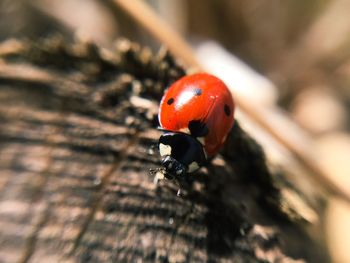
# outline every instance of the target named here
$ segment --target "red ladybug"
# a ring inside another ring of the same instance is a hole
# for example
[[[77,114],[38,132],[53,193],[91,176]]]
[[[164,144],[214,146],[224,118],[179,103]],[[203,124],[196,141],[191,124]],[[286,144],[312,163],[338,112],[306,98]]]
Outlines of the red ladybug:
[[[164,170],[164,175],[173,178],[180,178],[187,174],[195,171],[205,164],[207,161],[217,153],[224,142],[233,124],[234,102],[231,94],[226,85],[219,79],[212,75],[204,73],[199,73],[192,75],[183,77],[170,86],[164,95],[161,101],[158,116],[161,127],[165,132],[159,139],[159,151],[162,158],[162,163]]]

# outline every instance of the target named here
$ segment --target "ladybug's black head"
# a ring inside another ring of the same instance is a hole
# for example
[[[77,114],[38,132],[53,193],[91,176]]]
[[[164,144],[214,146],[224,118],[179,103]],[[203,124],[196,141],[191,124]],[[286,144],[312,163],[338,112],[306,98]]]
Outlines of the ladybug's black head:
[[[206,163],[206,159],[203,147],[201,143],[196,139],[190,135],[183,133],[167,132],[160,137],[159,142],[159,151],[162,158],[162,164],[165,170],[165,176],[169,178],[180,178],[184,177],[187,173],[191,173],[197,170]]]

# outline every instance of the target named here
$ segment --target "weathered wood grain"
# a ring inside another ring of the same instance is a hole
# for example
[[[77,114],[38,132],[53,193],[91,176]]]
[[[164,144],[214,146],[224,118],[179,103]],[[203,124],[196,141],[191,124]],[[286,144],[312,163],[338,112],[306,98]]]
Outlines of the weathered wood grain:
[[[0,67],[0,262],[229,262],[292,261],[298,259],[325,261],[324,254],[308,237],[299,225],[292,222],[279,208],[279,192],[271,183],[263,152],[257,144],[236,125],[222,154],[195,176],[193,184],[184,188],[184,196],[176,197],[177,186],[174,182],[163,181],[156,187],[148,170],[159,166],[159,158],[152,150],[159,135],[157,128],[157,103],[167,85],[186,72],[167,53],[161,52],[157,55],[126,41],[120,43],[114,53],[105,53],[89,43],[66,43],[57,36],[37,43],[25,42],[12,52],[2,52]]]

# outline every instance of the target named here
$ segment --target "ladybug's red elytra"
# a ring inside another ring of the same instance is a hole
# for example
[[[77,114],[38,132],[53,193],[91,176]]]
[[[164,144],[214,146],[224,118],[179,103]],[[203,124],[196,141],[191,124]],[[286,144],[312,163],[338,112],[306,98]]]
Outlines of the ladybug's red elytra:
[[[162,164],[164,171],[166,177],[174,178],[180,178],[197,170],[219,151],[225,140],[234,122],[234,102],[231,94],[226,85],[221,80],[214,76],[206,73],[198,73],[181,78],[171,85],[166,91],[161,101],[158,116],[161,128],[165,132],[159,139],[159,152],[162,158]]]

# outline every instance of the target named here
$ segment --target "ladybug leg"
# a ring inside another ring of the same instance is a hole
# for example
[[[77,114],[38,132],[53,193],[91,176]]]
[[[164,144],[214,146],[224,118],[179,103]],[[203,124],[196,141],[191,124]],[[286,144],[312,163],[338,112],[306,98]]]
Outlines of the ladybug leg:
[[[159,181],[163,180],[165,178],[163,173],[159,171],[157,172],[156,173],[153,180],[154,184],[155,184],[157,185]]]
[[[159,181],[166,179],[171,180],[175,179],[168,174],[166,174],[165,170],[162,168],[151,168],[149,172],[150,174],[154,176],[153,181],[154,184],[157,185],[158,185]],[[179,181],[175,180],[175,182],[177,185],[179,189],[178,188],[177,195],[178,197],[182,196],[181,185]]]
[[[183,177],[177,178],[176,178],[175,182],[178,187],[177,196],[180,197],[182,196],[187,192],[185,191],[191,188],[193,183],[193,179],[188,176]]]
[[[180,197],[182,194],[181,188],[179,188],[177,192],[177,196]]]
[[[183,192],[181,188],[182,188],[182,184],[178,178],[175,180],[174,179],[176,186],[177,184],[178,189],[177,194],[178,197],[181,197],[183,194]]]
[[[153,181],[154,184],[157,185],[159,181],[164,179],[165,178],[164,171],[162,168],[151,168],[149,172],[149,173],[151,173],[149,174],[154,176]]]

